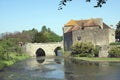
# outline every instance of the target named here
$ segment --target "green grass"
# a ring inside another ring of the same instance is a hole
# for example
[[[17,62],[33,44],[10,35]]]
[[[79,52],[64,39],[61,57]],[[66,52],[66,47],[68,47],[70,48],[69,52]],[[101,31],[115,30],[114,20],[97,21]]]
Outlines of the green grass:
[[[14,53],[10,53],[9,57],[11,58],[7,60],[2,60],[1,58],[0,63],[0,70],[7,66],[8,66],[12,65],[18,61],[25,60],[23,59],[29,58],[29,56],[25,54],[17,55]]]
[[[120,62],[120,58],[97,58],[91,57],[93,58],[85,57],[74,57],[77,59],[88,61],[99,62],[103,61],[104,63],[104,61],[115,62]]]
[[[111,45],[120,45],[120,42],[113,42],[111,43],[109,44]]]

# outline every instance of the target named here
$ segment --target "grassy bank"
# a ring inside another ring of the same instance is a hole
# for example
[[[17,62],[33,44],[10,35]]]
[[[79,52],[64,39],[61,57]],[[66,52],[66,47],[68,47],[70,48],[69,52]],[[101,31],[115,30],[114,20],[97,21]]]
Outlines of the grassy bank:
[[[86,61],[99,62],[106,62],[104,61],[113,62],[120,62],[120,58],[97,58],[91,57],[93,58],[87,57],[75,57],[75,59],[78,59]]]
[[[0,62],[0,70],[7,66],[8,66],[12,65],[18,61],[19,61],[29,58],[29,56],[25,54],[18,55],[14,53],[11,53],[9,57],[11,57],[9,59],[5,60],[6,59],[1,59]]]

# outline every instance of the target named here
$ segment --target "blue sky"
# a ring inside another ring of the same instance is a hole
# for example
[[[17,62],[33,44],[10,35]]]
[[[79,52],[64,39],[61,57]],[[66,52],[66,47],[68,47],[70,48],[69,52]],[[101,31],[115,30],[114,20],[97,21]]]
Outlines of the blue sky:
[[[113,25],[115,29],[115,27],[119,20],[120,22],[120,8],[119,3],[120,5],[120,0],[114,1],[116,0],[107,0],[107,4],[105,6],[104,4],[102,8],[96,8],[92,7],[96,4],[96,0],[92,0],[90,3],[86,3],[85,0],[73,0],[73,1],[68,3],[66,7],[63,7],[63,10],[58,10],[58,5],[60,0],[0,0],[0,33],[8,32],[12,32],[26,30],[31,30],[29,29],[35,28],[39,30],[40,31],[42,26],[45,25],[50,28],[52,28],[50,29],[59,35],[62,35],[62,28],[66,22],[67,24],[67,22],[72,19],[76,20],[94,18],[102,18],[105,23],[109,25]]]

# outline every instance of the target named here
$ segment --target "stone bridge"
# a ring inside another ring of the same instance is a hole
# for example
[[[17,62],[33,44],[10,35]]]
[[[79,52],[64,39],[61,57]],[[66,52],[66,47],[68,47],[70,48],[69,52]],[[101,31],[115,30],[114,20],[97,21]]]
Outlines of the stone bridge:
[[[23,46],[23,48],[24,52],[30,55],[31,56],[38,56],[36,57],[41,56],[54,56],[59,54],[57,54],[59,50],[60,51],[63,47],[63,42],[54,42],[52,43],[28,43]]]

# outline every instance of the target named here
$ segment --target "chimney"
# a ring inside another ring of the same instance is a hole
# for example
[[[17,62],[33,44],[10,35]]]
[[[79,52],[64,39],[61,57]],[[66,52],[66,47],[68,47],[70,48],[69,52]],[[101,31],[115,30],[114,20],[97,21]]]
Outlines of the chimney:
[[[103,28],[103,19],[101,18],[96,18],[95,21],[101,28],[102,30]]]

